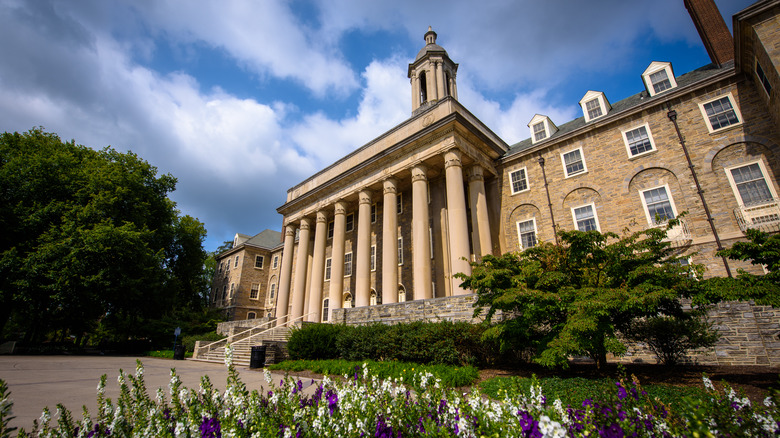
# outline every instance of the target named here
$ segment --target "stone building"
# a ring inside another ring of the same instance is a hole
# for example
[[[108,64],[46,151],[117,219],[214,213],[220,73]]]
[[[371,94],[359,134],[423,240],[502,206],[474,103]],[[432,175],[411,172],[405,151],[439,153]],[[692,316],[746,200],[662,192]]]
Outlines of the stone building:
[[[637,72],[637,94],[613,103],[599,88],[584,91],[581,101],[582,116],[572,121],[556,121],[540,113],[527,122],[529,138],[510,146],[457,101],[457,65],[437,42],[437,35],[429,27],[423,47],[409,67],[412,117],[288,190],[286,202],[276,210],[283,215],[283,245],[266,247],[267,253],[282,256],[274,278],[278,294],[274,303],[281,321],[332,321],[334,309],[468,295],[452,273],[470,273],[470,262],[489,254],[519,251],[544,241],[555,241],[558,229],[613,231],[661,226],[685,212],[680,224],[669,232],[669,241],[692,262],[706,265],[708,277],[736,274],[736,268],[755,269],[750,264],[727,261],[714,253],[742,238],[746,229],[754,227],[777,232],[780,221],[777,192],[780,173],[780,0],[758,2],[734,16],[734,39],[712,0],[684,0],[713,63],[677,76],[670,62],[649,59],[645,72]],[[244,250],[238,245],[219,257],[224,261]],[[250,307],[236,304],[234,318],[241,318]],[[221,293],[215,280],[215,299]]]
[[[215,307],[223,309],[230,320],[258,319],[270,316],[275,305],[276,292],[278,285],[278,276],[281,257],[281,233],[273,230],[266,230],[254,236],[236,234],[231,248],[219,254],[216,260],[216,268],[212,285],[211,304]]]

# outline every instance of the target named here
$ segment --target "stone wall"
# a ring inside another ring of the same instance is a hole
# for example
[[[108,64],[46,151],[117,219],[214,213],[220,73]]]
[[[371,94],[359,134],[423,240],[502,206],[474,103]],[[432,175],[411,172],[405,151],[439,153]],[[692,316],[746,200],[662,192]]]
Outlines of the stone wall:
[[[261,327],[259,326],[267,325],[272,318],[266,317],[254,319],[230,321],[219,323],[217,326],[216,332],[221,335],[226,336],[237,333],[250,328]],[[270,325],[268,325],[269,329]]]
[[[760,306],[746,302],[727,302],[712,306],[708,314],[708,319],[720,333],[721,337],[714,349],[694,351],[685,359],[684,363],[703,365],[750,365],[780,367],[780,310],[767,306]],[[350,325],[362,325],[377,322],[387,324],[393,324],[416,321],[466,321],[474,323],[482,322],[480,318],[473,318],[475,294],[404,302],[385,305],[334,310],[334,322]],[[642,343],[629,346],[628,354],[619,358],[611,358],[609,360],[626,363],[656,363],[656,357]]]

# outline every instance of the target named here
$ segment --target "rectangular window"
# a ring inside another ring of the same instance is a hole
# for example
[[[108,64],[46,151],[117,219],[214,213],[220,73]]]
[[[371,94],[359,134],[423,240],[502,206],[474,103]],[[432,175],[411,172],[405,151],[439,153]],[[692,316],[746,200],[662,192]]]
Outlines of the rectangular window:
[[[767,76],[766,75],[760,63],[756,59],[756,74],[759,80],[767,94],[767,95],[771,95],[772,87]]]
[[[331,272],[332,260],[331,258],[327,258],[325,262],[324,279],[324,281],[329,281],[331,278]]]
[[[235,263],[234,267],[238,267],[239,261],[239,257],[238,254],[235,258]]]
[[[352,275],[352,253],[350,252],[351,253],[346,253],[344,257],[344,277],[348,277]]]
[[[276,285],[275,283],[271,283],[270,285],[269,294],[269,300],[272,304],[275,295]]]
[[[398,265],[402,265],[403,263],[403,239],[402,237],[398,237],[398,261]]]
[[[630,157],[634,157],[655,150],[655,148],[647,125],[644,125],[637,128],[623,132],[626,145]]]
[[[333,221],[329,221],[327,227],[327,237],[328,239],[332,239],[334,234],[334,223]]]
[[[376,223],[377,215],[377,206],[375,203],[371,205],[370,215],[371,223]]]
[[[521,222],[517,222],[518,236],[521,249],[526,249],[531,248],[537,245],[536,230],[535,223],[535,219],[531,219],[526,221]]]
[[[257,255],[255,258],[255,268],[263,269],[264,258],[263,256]]]
[[[538,123],[533,125],[534,139],[534,141],[539,141],[545,139],[547,136],[545,128],[544,122],[540,122]]]
[[[403,213],[403,206],[402,197],[402,193],[398,193],[397,196],[397,214],[399,215]]]
[[[727,170],[736,193],[743,206],[748,206],[761,204],[771,200],[775,197],[764,175],[765,175],[761,165],[758,162],[733,168]]]
[[[576,228],[581,231],[599,230],[597,219],[595,213],[595,209],[593,204],[589,204],[581,207],[573,208],[572,211]]]
[[[253,284],[251,285],[250,294],[250,299],[258,299],[259,293],[259,284]]]
[[[329,298],[325,298],[323,301],[322,308],[322,321],[324,322],[328,322],[329,314]]]
[[[235,284],[233,283],[231,283],[229,296],[227,297],[230,299],[232,299],[234,295],[235,288]]]
[[[512,194],[515,194],[524,191],[528,189],[528,185],[526,171],[526,167],[521,169],[517,170],[510,173],[510,179]]]
[[[588,113],[588,119],[594,119],[602,115],[602,110],[598,98],[586,102],[586,109]]]
[[[354,230],[354,214],[350,214],[346,216],[346,223],[345,230],[346,232],[350,232]]]
[[[279,256],[277,254],[273,259],[273,269],[277,269],[278,267]]]
[[[433,233],[432,226],[429,226],[429,236],[430,254],[432,260],[434,257],[434,250]]]
[[[562,159],[566,177],[573,176],[585,172],[586,168],[581,148],[579,148],[572,151],[562,154]]]
[[[671,83],[667,74],[666,69],[650,74],[649,78],[653,86],[653,88],[656,94],[666,90],[672,88]]]
[[[710,131],[711,132],[741,123],[739,114],[733,103],[732,95],[730,94],[711,101],[700,104],[700,108]]]
[[[670,219],[674,219],[676,215],[666,186],[662,186],[642,192],[642,197],[648,217],[649,222],[654,225],[662,224]]]
[[[372,271],[376,271],[376,245],[372,245],[371,247],[370,260],[370,270]]]

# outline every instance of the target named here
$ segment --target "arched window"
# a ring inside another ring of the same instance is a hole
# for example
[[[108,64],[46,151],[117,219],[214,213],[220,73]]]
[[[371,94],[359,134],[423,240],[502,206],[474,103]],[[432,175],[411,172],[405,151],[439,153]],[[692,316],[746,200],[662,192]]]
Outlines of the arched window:
[[[375,290],[373,289],[371,289],[370,296],[370,305],[373,306],[377,305],[377,294]]]
[[[256,313],[254,312],[248,312],[247,315],[247,319],[255,319],[256,317]]]
[[[351,293],[348,292],[344,294],[343,301],[343,308],[352,308],[353,306],[353,301]]]
[[[422,104],[426,103],[428,99],[427,92],[427,84],[426,73],[424,70],[420,75],[420,79],[419,83],[420,89],[420,104]]]
[[[329,300],[330,299],[326,298],[323,300],[322,307],[322,322],[328,322],[329,318]]]
[[[452,95],[451,90],[451,78],[449,72],[447,72],[445,76],[445,96],[450,96]]]
[[[406,300],[406,291],[403,285],[399,285],[398,294],[398,302],[405,302]]]

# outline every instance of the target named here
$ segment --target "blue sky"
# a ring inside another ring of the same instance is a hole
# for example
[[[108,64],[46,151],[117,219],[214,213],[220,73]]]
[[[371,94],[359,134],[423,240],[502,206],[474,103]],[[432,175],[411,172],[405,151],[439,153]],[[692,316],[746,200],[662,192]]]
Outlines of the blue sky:
[[[603,91],[612,103],[643,90],[640,75],[651,61],[671,61],[677,76],[710,62],[681,0],[528,1],[524,0],[473,1],[233,0],[218,1],[116,0],[0,0],[0,131],[21,132],[37,126],[96,149],[109,145],[121,151],[131,150],[163,171],[179,178],[173,197],[182,213],[199,218],[209,231],[205,249],[212,250],[238,232],[252,235],[268,228],[280,230],[282,219],[275,209],[284,203],[287,189],[409,117],[412,104],[406,68],[424,44],[423,36],[429,25],[438,33],[438,42],[460,66],[457,74],[459,101],[511,145],[528,137],[527,124],[536,112],[547,115],[559,125],[581,115],[578,102],[588,90]],[[730,29],[732,15],[752,3],[748,0],[716,0]]]

